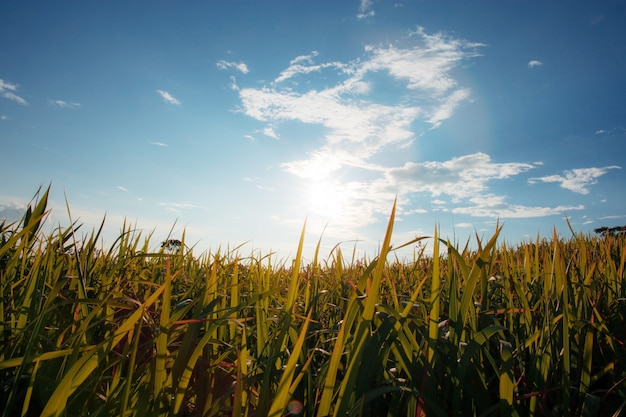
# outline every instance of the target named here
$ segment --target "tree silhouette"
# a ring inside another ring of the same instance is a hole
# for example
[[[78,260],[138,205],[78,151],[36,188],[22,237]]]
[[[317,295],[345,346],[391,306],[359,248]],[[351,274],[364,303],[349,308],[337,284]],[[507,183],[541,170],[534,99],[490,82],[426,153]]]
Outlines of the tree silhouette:
[[[626,233],[626,226],[618,226],[614,227],[602,227],[594,229],[594,232],[602,236],[609,235],[616,236],[622,233]]]
[[[181,248],[182,244],[181,240],[175,239],[169,239],[161,243],[161,247],[166,251],[172,253],[177,251]]]

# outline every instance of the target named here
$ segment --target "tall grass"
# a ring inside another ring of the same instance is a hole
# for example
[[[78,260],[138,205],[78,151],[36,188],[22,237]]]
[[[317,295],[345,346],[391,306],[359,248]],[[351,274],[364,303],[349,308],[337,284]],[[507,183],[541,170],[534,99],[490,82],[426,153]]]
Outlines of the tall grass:
[[[0,225],[0,373],[2,416],[438,416],[543,415],[618,416],[626,406],[626,287],[624,283],[626,240],[623,236],[583,236],[541,238],[512,247],[497,242],[502,226],[497,226],[491,238],[461,247],[438,237],[420,237],[404,245],[417,247],[414,260],[397,260],[391,242],[395,211],[393,207],[380,253],[374,258],[347,261],[338,247],[325,259],[318,259],[319,247],[310,265],[302,264],[304,227],[294,261],[278,262],[269,255],[241,257],[239,248],[196,256],[183,244],[152,251],[150,238],[125,226],[110,249],[97,245],[102,228],[79,240],[76,225],[44,235],[48,190],[32,203],[21,222]],[[424,245],[432,245],[433,256],[425,256]]]

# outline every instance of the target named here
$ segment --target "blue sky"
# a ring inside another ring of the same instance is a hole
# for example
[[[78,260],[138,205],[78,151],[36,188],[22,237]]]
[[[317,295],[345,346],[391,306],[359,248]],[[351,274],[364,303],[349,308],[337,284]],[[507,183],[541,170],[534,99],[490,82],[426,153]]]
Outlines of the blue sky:
[[[354,249],[375,257],[395,198],[399,204],[393,242],[397,245],[440,228],[441,235],[462,244],[474,234],[490,237],[498,220],[504,224],[502,241],[510,244],[551,235],[554,227],[562,237],[570,236],[566,216],[576,232],[591,233],[595,227],[626,224],[625,170],[626,112],[626,5],[620,1],[290,1],[138,1],[26,2],[7,0],[0,5],[0,133],[3,157],[0,172],[0,217],[16,218],[41,186],[52,185],[50,225],[67,225],[66,197],[73,217],[89,231],[106,217],[104,241],[110,245],[125,219],[145,234],[152,233],[154,247],[173,229],[173,238],[186,231],[186,243],[199,252],[243,245],[240,254],[277,252],[276,258],[286,259],[294,254],[305,218],[307,257],[321,237],[323,257],[338,243],[347,254]]]

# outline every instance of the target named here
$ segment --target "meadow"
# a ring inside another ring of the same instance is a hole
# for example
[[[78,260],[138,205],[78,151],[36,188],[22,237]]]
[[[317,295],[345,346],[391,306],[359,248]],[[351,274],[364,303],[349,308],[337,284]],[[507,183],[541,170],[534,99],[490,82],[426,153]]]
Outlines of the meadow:
[[[415,248],[414,260],[399,260],[390,244],[395,214],[393,206],[380,252],[368,260],[334,249],[326,260],[316,255],[306,265],[302,259],[304,226],[294,259],[274,260],[271,254],[242,256],[238,247],[195,256],[182,236],[161,243],[126,226],[108,249],[98,244],[102,227],[79,238],[78,224],[43,234],[49,192],[45,191],[35,199],[20,222],[0,225],[0,404],[2,417],[17,416],[430,416],[619,416],[626,406],[626,288],[625,282],[626,238],[623,234],[552,236],[512,245],[498,243],[501,226],[496,226],[490,238],[460,245],[440,238],[436,229],[431,237],[418,237],[402,246]]]

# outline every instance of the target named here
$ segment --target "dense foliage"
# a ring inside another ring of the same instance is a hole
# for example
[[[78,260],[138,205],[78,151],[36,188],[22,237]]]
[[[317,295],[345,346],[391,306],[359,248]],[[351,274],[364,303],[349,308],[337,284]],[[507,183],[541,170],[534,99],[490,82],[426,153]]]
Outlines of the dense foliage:
[[[512,247],[497,244],[498,226],[490,240],[461,248],[436,237],[414,239],[415,258],[410,262],[396,260],[390,246],[395,207],[391,216],[381,252],[375,259],[346,259],[338,248],[325,261],[316,257],[307,266],[301,261],[304,229],[296,256],[289,264],[274,263],[271,256],[240,257],[236,249],[194,256],[181,239],[166,240],[157,251],[150,251],[150,238],[125,227],[111,249],[98,248],[99,230],[79,240],[75,226],[43,236],[39,230],[46,215],[46,191],[19,223],[0,225],[0,402],[3,416],[331,416],[362,416],[619,415],[626,405],[626,288],[625,284],[626,238],[625,234],[541,238]],[[425,256],[425,247],[442,256]]]

